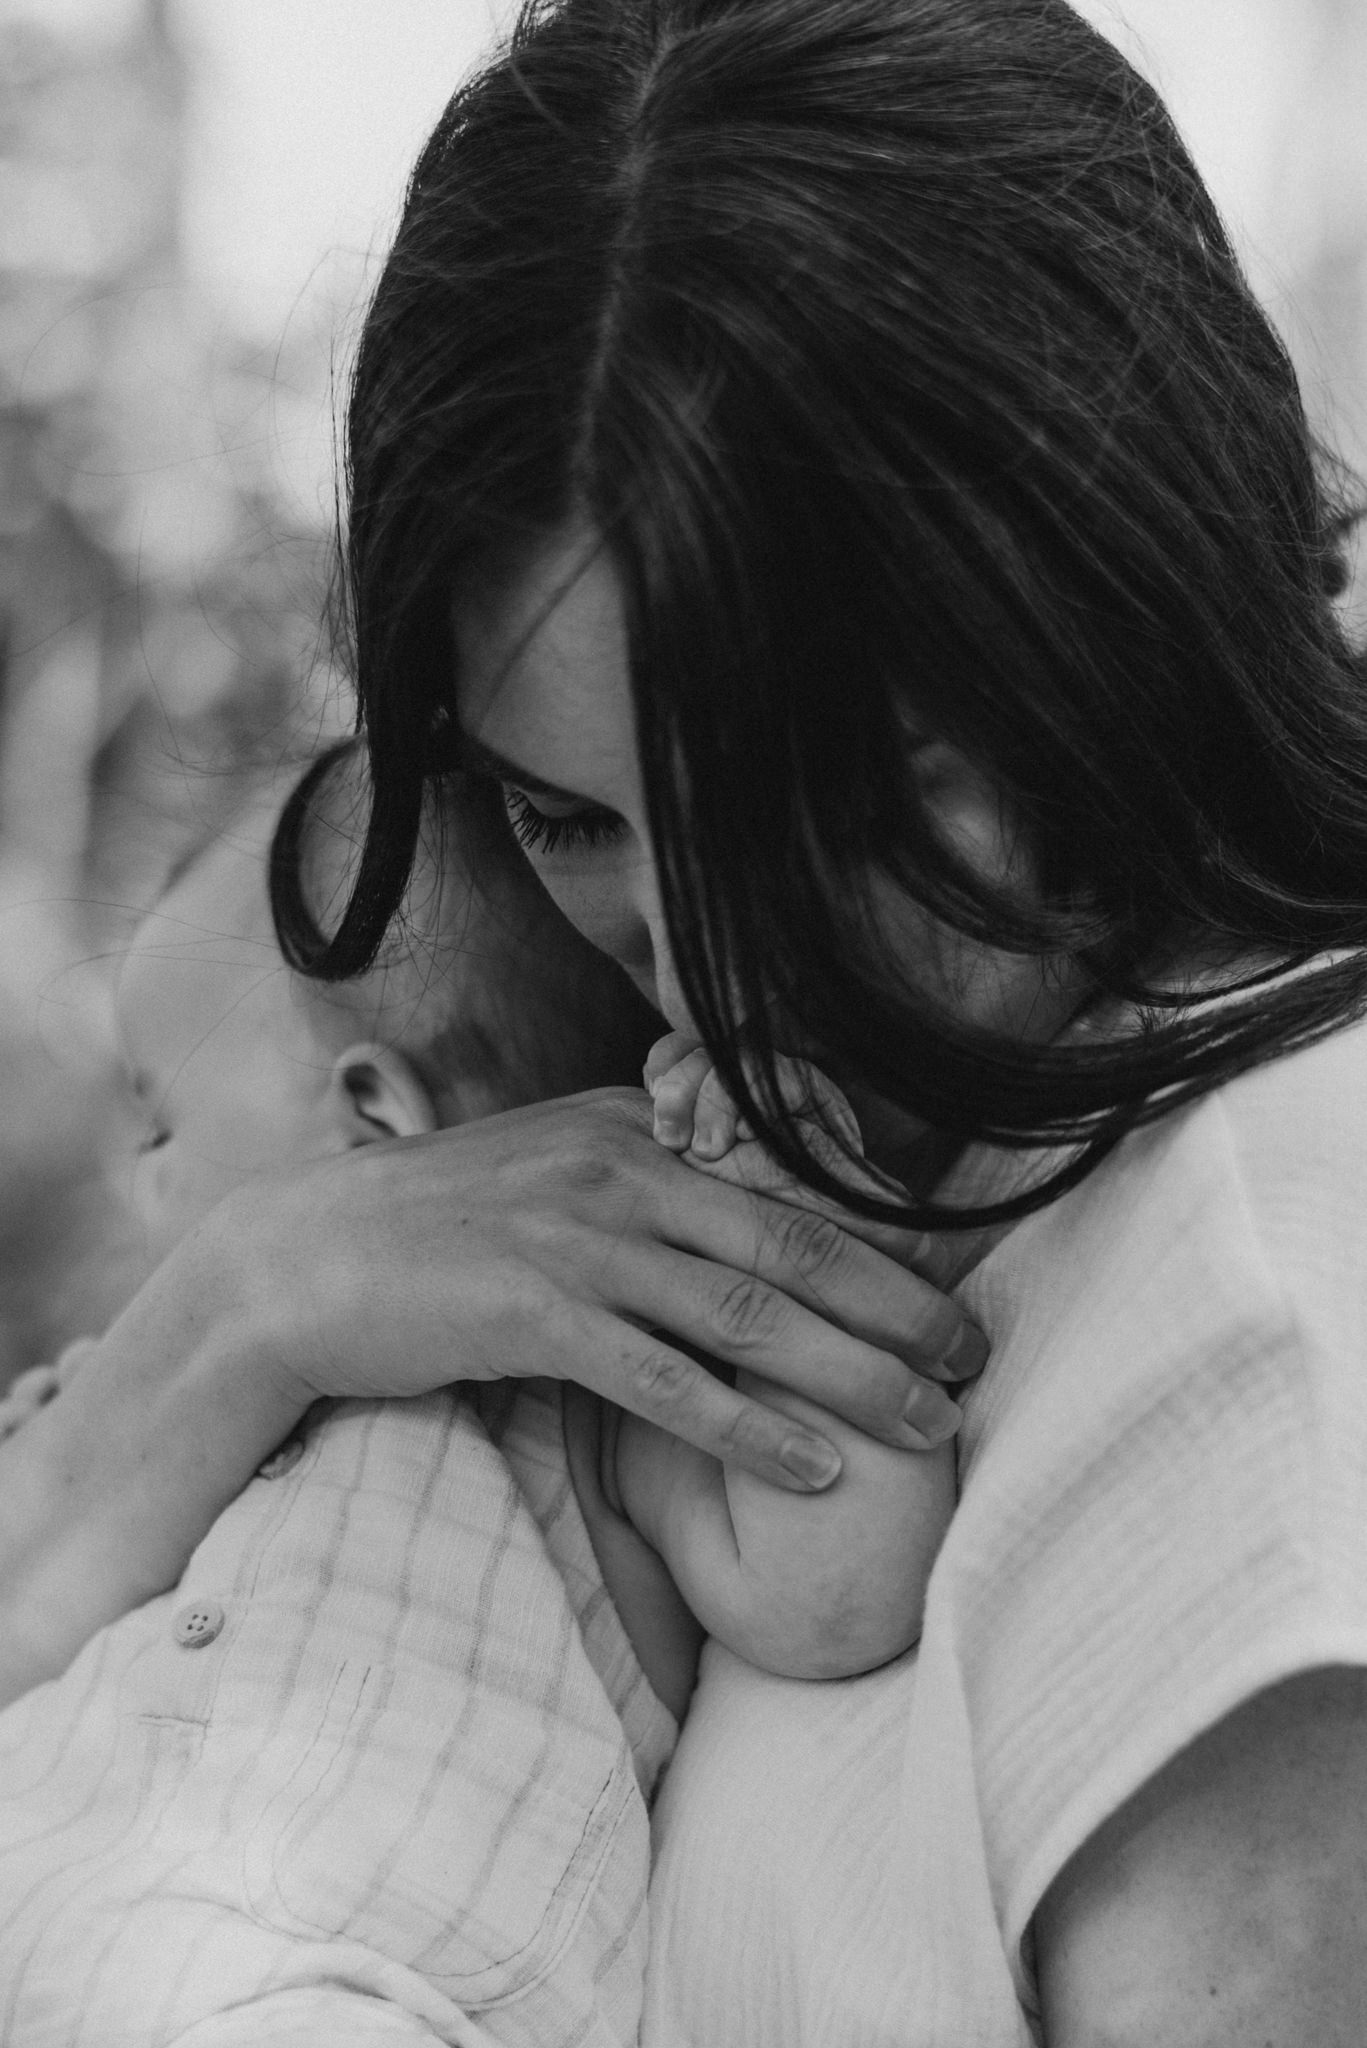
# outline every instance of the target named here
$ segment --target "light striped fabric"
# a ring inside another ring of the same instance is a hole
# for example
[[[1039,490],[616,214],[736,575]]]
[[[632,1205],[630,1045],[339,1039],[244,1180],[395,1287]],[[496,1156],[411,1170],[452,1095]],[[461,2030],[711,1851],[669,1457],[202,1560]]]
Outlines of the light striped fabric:
[[[1083,1186],[1003,1239],[960,1290],[995,1342],[992,1362],[973,1398],[961,1448],[961,1502],[933,1574],[920,1651],[857,1681],[818,1686],[767,1676],[711,1645],[659,1803],[645,2041],[649,2048],[1027,2048],[1035,2036],[1029,1926],[1043,1892],[1074,1851],[1146,1778],[1243,1699],[1289,1674],[1333,1662],[1367,1667],[1367,1024],[1358,1027],[1242,1078],[1209,1100],[1133,1138]]]
[[[646,1948],[647,1798],[677,1730],[644,1681],[601,1583],[565,1471],[556,1389],[530,1385],[487,1403],[488,1425],[453,1391],[406,1403],[345,1402],[314,1416],[301,1457],[277,1459],[227,1510],[198,1549],[180,1587],[103,1630],[59,1681],[37,1688],[0,1716],[0,2039],[7,2048],[334,2048],[334,2044],[441,2041],[469,2048],[622,2048],[636,2039]],[[182,1620],[192,1606],[221,1624],[210,1640],[187,1645]]]

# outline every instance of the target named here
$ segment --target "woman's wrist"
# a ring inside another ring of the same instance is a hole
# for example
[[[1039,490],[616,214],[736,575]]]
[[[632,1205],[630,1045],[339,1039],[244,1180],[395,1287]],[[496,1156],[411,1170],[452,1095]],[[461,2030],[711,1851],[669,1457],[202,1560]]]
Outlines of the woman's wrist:
[[[265,1272],[254,1250],[256,1218],[233,1199],[223,1204],[159,1267],[112,1325],[80,1377],[91,1431],[114,1432],[116,1456],[104,1478],[114,1497],[90,1503],[146,1525],[145,1492],[159,1495],[168,1554],[178,1570],[212,1522],[300,1418],[315,1396],[292,1367],[278,1318],[290,1286],[279,1273]]]
[[[302,1415],[312,1397],[289,1369],[266,1324],[267,1296],[253,1286],[239,1256],[242,1234],[229,1217],[221,1229],[212,1218],[147,1280],[61,1392],[0,1448],[0,1702],[58,1674],[98,1628],[175,1583],[197,1544],[262,1461]]]

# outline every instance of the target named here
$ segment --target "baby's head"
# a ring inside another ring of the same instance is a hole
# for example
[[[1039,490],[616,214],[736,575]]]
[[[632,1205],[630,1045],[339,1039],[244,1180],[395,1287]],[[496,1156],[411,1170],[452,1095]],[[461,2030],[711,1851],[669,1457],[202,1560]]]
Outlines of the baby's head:
[[[564,924],[527,872],[500,851],[477,797],[433,803],[399,927],[372,970],[352,982],[329,985],[306,979],[286,965],[276,936],[268,893],[269,864],[281,810],[279,777],[257,788],[230,829],[180,867],[133,939],[114,992],[117,1020],[136,1116],[131,1199],[156,1260],[229,1191],[258,1174],[383,1139],[409,1137],[556,1094],[638,1077],[643,1019],[623,978]],[[294,841],[302,895],[322,926],[347,896],[364,824],[365,787],[359,751],[340,747],[310,777]]]

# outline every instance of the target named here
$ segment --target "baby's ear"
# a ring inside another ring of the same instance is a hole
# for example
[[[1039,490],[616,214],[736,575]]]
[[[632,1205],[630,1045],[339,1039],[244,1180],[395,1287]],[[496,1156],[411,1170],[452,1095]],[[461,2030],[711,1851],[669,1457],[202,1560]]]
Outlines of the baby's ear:
[[[349,1047],[336,1058],[332,1071],[332,1101],[339,1132],[348,1147],[432,1132],[438,1128],[438,1115],[429,1089],[406,1056],[393,1048],[365,1040]]]

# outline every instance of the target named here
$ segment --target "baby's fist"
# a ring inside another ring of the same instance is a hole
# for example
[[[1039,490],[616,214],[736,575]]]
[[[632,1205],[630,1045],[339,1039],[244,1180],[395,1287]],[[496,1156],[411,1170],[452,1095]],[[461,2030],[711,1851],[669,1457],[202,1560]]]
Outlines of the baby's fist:
[[[679,1152],[690,1151],[700,1160],[715,1163],[752,1135],[720,1078],[706,1049],[690,1034],[676,1031],[656,1042],[647,1059],[643,1077],[654,1104],[654,1135],[657,1141]],[[786,1106],[803,1120],[816,1124],[828,1136],[862,1156],[862,1141],[856,1118],[842,1093],[820,1071],[805,1060],[780,1055],[777,1064],[780,1093]]]
[[[654,1105],[653,1133],[657,1141],[679,1152],[691,1150],[706,1159],[720,1159],[733,1147],[742,1131],[734,1104],[718,1077],[708,1052],[691,1035],[676,1031],[656,1042],[648,1056],[644,1072],[645,1085]]]

